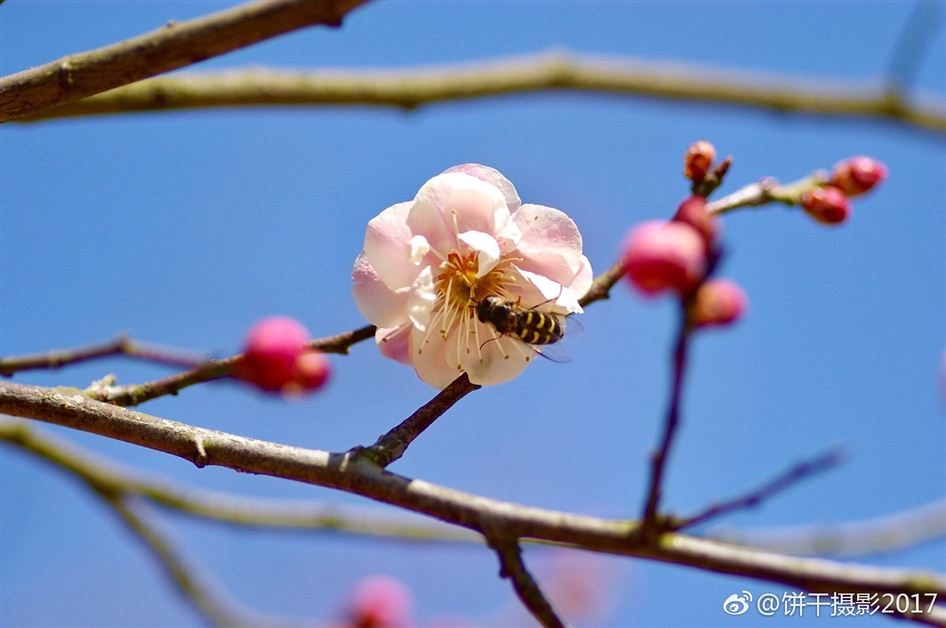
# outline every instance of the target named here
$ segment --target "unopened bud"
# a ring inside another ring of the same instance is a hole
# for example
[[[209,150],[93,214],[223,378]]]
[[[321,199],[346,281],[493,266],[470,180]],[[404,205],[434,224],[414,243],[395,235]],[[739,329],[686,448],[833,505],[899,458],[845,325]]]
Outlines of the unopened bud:
[[[743,290],[733,281],[722,279],[708,281],[699,287],[697,291],[689,311],[689,316],[691,323],[699,327],[718,326],[728,325],[739,319],[745,312],[747,305],[747,298]]]
[[[887,169],[884,164],[868,156],[855,156],[842,161],[835,165],[830,183],[851,197],[866,193],[885,179],[887,175]]]
[[[687,178],[696,183],[698,183],[704,179],[712,166],[712,163],[716,156],[715,147],[709,142],[704,140],[700,140],[689,146],[685,154],[684,173]]]
[[[329,374],[329,365],[324,356],[316,352],[307,352],[305,347],[309,334],[302,324],[292,318],[276,316],[261,320],[250,329],[246,340],[243,359],[237,368],[236,376],[266,392],[293,394],[313,390],[325,384]]]
[[[353,628],[406,628],[412,624],[410,615],[412,603],[411,595],[406,586],[393,577],[377,575],[366,578],[357,585],[350,598],[346,626]]]
[[[850,202],[846,195],[839,189],[830,185],[825,187],[818,188],[805,192],[800,199],[802,208],[817,221],[824,224],[838,224],[844,222],[849,216],[851,209]]]
[[[702,235],[708,247],[712,246],[718,237],[719,225],[718,219],[706,210],[707,200],[704,196],[694,195],[684,200],[679,206],[673,218],[674,221],[688,224]]]
[[[623,247],[623,258],[629,281],[642,293],[652,295],[671,290],[687,294],[702,278],[706,264],[706,247],[702,237],[694,228],[681,222],[650,221],[635,227],[628,236]]]

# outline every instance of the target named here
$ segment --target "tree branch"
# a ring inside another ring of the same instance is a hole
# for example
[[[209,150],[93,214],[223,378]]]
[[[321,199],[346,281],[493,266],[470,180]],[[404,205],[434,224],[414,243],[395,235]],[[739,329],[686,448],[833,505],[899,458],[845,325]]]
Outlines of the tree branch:
[[[738,497],[708,507],[697,514],[674,523],[672,527],[677,530],[696,526],[734,511],[751,508],[756,506],[793,485],[813,475],[827,470],[837,465],[844,459],[840,450],[835,449],[821,454],[816,457],[793,466],[789,469],[758,488]]]
[[[311,503],[245,497],[210,490],[179,486],[167,482],[142,477],[135,471],[123,468],[47,434],[41,433],[20,421],[0,420],[0,440],[18,448],[111,494],[142,497],[163,508],[202,518],[240,526],[294,530],[336,532],[378,538],[415,542],[482,542],[480,535],[440,523],[424,523],[407,521],[404,517],[385,517],[371,510]]]
[[[366,457],[383,468],[388,466],[401,457],[413,441],[464,396],[480,388],[480,386],[470,382],[466,373],[463,373],[426,404],[412,414],[400,424],[383,435],[371,447],[357,447],[348,452],[353,455]]]
[[[199,466],[214,465],[346,491],[480,532],[487,530],[504,538],[537,539],[587,550],[636,557],[775,582],[811,591],[930,593],[946,596],[946,577],[940,574],[879,568],[792,557],[701,539],[674,532],[663,533],[656,544],[641,544],[638,525],[634,521],[611,520],[540,509],[503,502],[396,475],[350,455],[311,450],[252,439],[175,422],[92,400],[75,392],[0,382],[0,412],[40,420],[128,442],[184,458]]]
[[[840,81],[776,77],[676,63],[607,58],[562,51],[450,66],[394,71],[349,72],[327,71],[294,72],[282,70],[253,69],[157,78],[22,119],[26,121],[76,116],[206,107],[360,105],[414,109],[427,104],[513,94],[561,90],[641,97],[677,101],[690,101],[824,117],[870,118],[892,121],[937,134],[946,132],[946,104],[939,102],[922,108],[906,102],[902,94],[866,84],[852,84],[838,89]]]
[[[177,349],[142,343],[126,336],[121,336],[111,341],[79,348],[54,350],[39,354],[0,358],[0,376],[10,376],[18,371],[41,369],[56,369],[68,365],[109,356],[124,355],[141,359],[145,361],[185,368],[194,368],[204,364],[207,359],[192,352],[187,352]]]
[[[623,260],[619,260],[605,271],[599,275],[594,279],[590,288],[579,300],[579,304],[584,307],[596,301],[601,300],[608,299],[610,295],[610,291],[613,287],[625,274],[626,271]]]
[[[526,567],[522,558],[520,545],[515,541],[490,540],[491,545],[495,551],[500,561],[500,576],[510,580],[519,599],[539,623],[546,628],[564,628],[565,624],[558,616],[555,610],[543,593],[534,578]]]
[[[95,385],[84,393],[92,399],[123,406],[133,406],[158,397],[175,394],[186,387],[231,376],[243,358],[242,353],[229,357],[204,363],[196,368],[146,383],[121,386]],[[376,328],[372,324],[355,330],[320,339],[311,340],[306,344],[309,349],[333,353],[347,354],[351,345],[373,336]]]
[[[0,123],[50,107],[99,93],[245,47],[279,35],[317,24],[338,26],[345,15],[367,0],[269,0],[245,4],[200,18],[178,23],[171,21],[159,29],[112,45],[81,53],[70,55],[49,63],[0,78]]]

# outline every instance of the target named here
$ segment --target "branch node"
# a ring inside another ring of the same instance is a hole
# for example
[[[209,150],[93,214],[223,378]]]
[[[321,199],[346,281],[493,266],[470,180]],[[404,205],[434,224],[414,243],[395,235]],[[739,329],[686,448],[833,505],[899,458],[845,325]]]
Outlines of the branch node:
[[[192,460],[193,464],[198,468],[204,468],[209,462],[209,458],[206,451],[204,438],[196,435],[194,439],[195,451]]]

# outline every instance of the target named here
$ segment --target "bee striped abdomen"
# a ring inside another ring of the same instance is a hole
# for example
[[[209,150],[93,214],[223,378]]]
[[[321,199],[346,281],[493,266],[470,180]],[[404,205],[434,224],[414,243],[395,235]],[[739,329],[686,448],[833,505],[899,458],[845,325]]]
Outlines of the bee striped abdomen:
[[[542,312],[529,310],[519,314],[516,323],[515,333],[526,343],[534,345],[541,345],[554,343],[560,340],[564,334],[563,326],[551,315]]]

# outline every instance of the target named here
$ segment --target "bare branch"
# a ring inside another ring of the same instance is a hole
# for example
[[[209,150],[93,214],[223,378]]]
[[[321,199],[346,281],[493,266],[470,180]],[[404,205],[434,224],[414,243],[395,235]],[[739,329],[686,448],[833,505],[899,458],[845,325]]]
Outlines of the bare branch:
[[[776,202],[788,205],[798,205],[803,193],[825,184],[828,180],[828,173],[821,171],[817,171],[801,179],[785,184],[780,184],[775,178],[767,177],[757,182],[745,186],[722,198],[708,203],[705,208],[709,213],[718,215],[729,212],[742,207],[755,207]]]
[[[841,450],[834,449],[809,460],[804,461],[792,467],[758,488],[738,497],[711,506],[697,514],[674,523],[672,527],[676,530],[692,527],[738,510],[748,509],[756,506],[793,485],[815,474],[820,473],[836,466],[844,459]]]
[[[908,510],[857,522],[825,523],[756,530],[736,530],[726,526],[714,527],[708,531],[707,536],[723,541],[758,547],[789,554],[851,557],[894,552],[946,537],[946,498]]]
[[[49,63],[0,78],[0,123],[50,107],[99,93],[245,47],[279,35],[317,24],[339,26],[343,16],[367,0],[268,0],[245,4],[207,16],[179,23],[171,21],[157,30],[106,47],[71,55]]]
[[[556,612],[541,590],[536,581],[526,567],[523,561],[519,544],[515,541],[490,540],[490,544],[496,552],[500,562],[500,576],[510,580],[519,599],[539,623],[546,628],[564,628],[565,624],[558,616]]]
[[[124,406],[133,406],[155,398],[167,395],[175,395],[179,391],[189,386],[232,376],[236,368],[243,359],[242,353],[229,357],[204,363],[194,369],[142,384],[119,386],[96,386],[85,392],[89,397],[97,400]],[[376,327],[370,325],[352,331],[320,339],[311,340],[306,345],[311,349],[334,353],[347,354],[351,345],[373,336]]]
[[[403,517],[384,517],[374,509],[363,509],[306,502],[244,497],[215,491],[174,485],[168,482],[143,477],[135,471],[123,468],[52,436],[41,433],[20,421],[2,420],[0,424],[0,440],[17,447],[73,475],[109,494],[142,497],[161,507],[198,517],[241,526],[309,531],[339,532],[348,534],[413,542],[483,542],[480,535],[440,523],[408,521]]]
[[[946,104],[939,102],[922,108],[906,102],[900,92],[892,92],[872,84],[848,84],[843,88],[844,81],[803,79],[797,77],[769,76],[661,61],[603,58],[564,51],[451,66],[394,71],[349,72],[328,70],[304,72],[257,69],[163,77],[127,87],[34,115],[23,120],[203,107],[361,105],[413,109],[428,104],[502,95],[561,90],[699,102],[825,117],[856,117],[889,120],[933,133],[946,133]]]
[[[388,466],[401,457],[413,441],[428,428],[442,415],[467,394],[481,387],[470,382],[467,374],[463,373],[439,393],[429,402],[421,407],[401,423],[382,436],[370,448],[358,447],[348,452],[354,455],[365,456],[383,468]]]
[[[504,538],[538,539],[585,550],[630,556],[771,581],[811,591],[930,593],[946,596],[946,576],[934,573],[880,568],[793,557],[702,539],[673,532],[664,533],[655,544],[640,543],[639,525],[632,521],[612,520],[528,507],[492,499],[393,474],[350,455],[311,450],[252,439],[171,421],[96,401],[75,392],[0,382],[0,412],[45,421],[128,442],[184,458],[199,466],[214,465],[346,491],[481,532],[487,530]]]
[[[79,348],[54,350],[39,354],[0,358],[0,376],[10,376],[18,371],[41,369],[55,369],[68,365],[109,356],[124,355],[141,359],[145,361],[185,368],[194,368],[206,363],[206,357],[199,356],[193,352],[139,342],[125,336],[121,336],[111,341]]]

